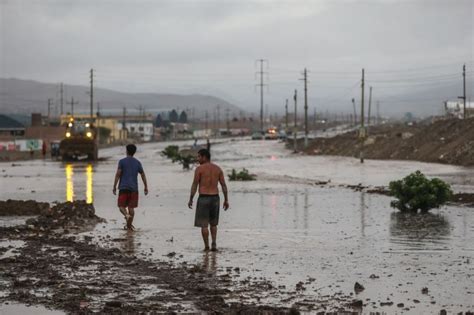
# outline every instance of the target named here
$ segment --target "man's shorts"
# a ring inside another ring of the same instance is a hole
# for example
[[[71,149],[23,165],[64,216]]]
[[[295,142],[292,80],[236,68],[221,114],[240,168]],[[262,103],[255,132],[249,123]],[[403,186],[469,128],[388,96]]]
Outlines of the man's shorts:
[[[139,194],[138,191],[122,190],[119,191],[118,202],[118,207],[125,207],[136,208],[138,205]]]
[[[219,210],[220,200],[219,195],[200,195],[198,199],[195,217],[195,227],[206,227],[209,225],[213,226],[217,226],[219,219]]]

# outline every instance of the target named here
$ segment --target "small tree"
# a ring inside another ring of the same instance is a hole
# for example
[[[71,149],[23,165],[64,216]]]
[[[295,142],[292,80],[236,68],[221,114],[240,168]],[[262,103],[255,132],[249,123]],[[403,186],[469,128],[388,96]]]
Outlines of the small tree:
[[[435,178],[430,180],[425,177],[420,171],[416,171],[401,180],[393,181],[389,183],[390,194],[399,200],[391,201],[391,206],[398,209],[403,212],[416,212],[419,210],[422,212],[426,212],[433,208],[438,208],[451,199],[453,194],[450,185],[439,179]]]
[[[231,175],[230,173],[228,176],[230,181],[251,181],[256,180],[256,175],[250,174],[249,173],[247,169],[243,168],[243,170],[237,173],[235,169],[232,169]]]
[[[167,146],[162,152],[163,155],[173,160],[173,162],[176,161],[179,155],[179,146],[173,145],[169,145],[171,146]]]

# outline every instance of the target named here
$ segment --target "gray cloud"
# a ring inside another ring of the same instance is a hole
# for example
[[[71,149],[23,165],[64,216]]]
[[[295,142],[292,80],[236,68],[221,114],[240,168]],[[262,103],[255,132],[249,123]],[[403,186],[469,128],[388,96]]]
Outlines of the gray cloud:
[[[463,61],[472,65],[474,45],[473,20],[474,4],[471,0],[448,1],[201,1],[18,1],[0,0],[1,20],[1,76],[36,79],[42,81],[87,84],[89,68],[95,67],[97,76],[96,81],[101,87],[136,92],[175,92],[184,93],[204,91],[232,98],[243,108],[252,109],[259,103],[254,87],[255,58],[267,58],[270,62],[270,92],[265,96],[272,110],[280,111],[285,98],[296,88],[302,88],[300,71],[306,66],[311,72],[311,100],[321,106],[329,100],[358,96],[357,89],[351,90],[359,78],[360,68],[366,67],[368,80],[397,79],[401,80],[407,73],[376,73],[381,70],[421,69],[407,74],[418,77],[449,74],[459,72]],[[405,90],[381,89],[377,90],[389,95]]]

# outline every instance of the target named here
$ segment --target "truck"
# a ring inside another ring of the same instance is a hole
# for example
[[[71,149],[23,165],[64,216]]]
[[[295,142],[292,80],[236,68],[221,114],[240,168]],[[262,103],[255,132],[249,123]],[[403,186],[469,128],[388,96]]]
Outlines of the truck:
[[[65,134],[59,145],[59,153],[63,160],[78,160],[83,159],[94,160],[94,161],[98,159],[98,145],[96,140],[97,136],[97,130],[92,122],[84,120],[75,120],[72,116],[67,124]]]

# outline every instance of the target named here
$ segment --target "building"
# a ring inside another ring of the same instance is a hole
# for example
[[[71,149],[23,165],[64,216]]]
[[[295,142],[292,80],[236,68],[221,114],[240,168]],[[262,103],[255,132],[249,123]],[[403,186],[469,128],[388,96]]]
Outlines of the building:
[[[12,140],[16,138],[23,138],[25,134],[25,126],[19,122],[5,115],[0,115],[0,140]]]
[[[142,141],[148,142],[153,140],[154,133],[154,129],[153,122],[149,121],[141,121],[127,120],[125,123],[125,128],[128,132],[129,138],[137,138]],[[123,121],[119,121],[116,126],[119,130],[123,130]]]
[[[457,101],[448,101],[444,102],[445,115],[453,117],[462,118],[464,117],[464,102],[461,100]],[[474,115],[474,102],[466,102],[466,113],[467,117],[473,117]]]

